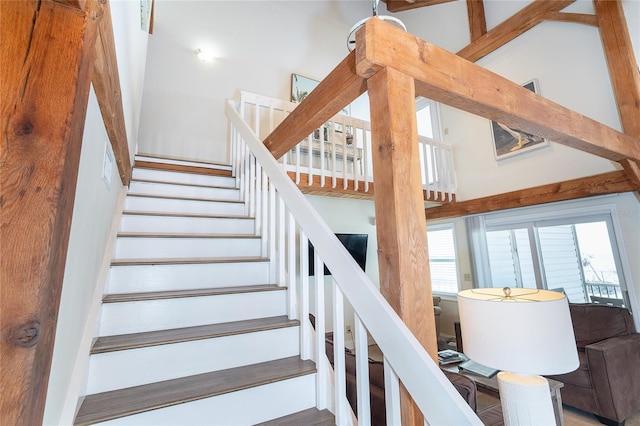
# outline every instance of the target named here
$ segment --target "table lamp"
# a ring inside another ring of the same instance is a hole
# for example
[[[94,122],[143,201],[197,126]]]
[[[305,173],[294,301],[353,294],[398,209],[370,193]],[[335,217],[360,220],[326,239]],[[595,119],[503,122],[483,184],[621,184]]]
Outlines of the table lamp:
[[[562,293],[544,290],[506,287],[465,290],[457,294],[464,351],[469,358],[476,362],[498,370],[498,384],[505,425],[555,425],[555,417],[547,379],[539,375],[562,374],[575,370],[579,365],[576,345],[567,298]]]

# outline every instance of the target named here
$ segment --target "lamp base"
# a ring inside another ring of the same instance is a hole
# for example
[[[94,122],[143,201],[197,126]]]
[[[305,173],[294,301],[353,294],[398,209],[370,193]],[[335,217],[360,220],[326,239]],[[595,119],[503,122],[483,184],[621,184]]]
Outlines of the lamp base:
[[[505,425],[534,426],[555,425],[556,423],[548,381],[544,377],[533,375],[527,375],[505,372],[500,372],[497,377],[499,390]]]

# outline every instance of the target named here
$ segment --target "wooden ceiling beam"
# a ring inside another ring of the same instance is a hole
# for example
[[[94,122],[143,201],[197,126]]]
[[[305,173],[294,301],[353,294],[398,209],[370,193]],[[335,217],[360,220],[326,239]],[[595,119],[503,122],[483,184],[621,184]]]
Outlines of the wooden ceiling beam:
[[[484,2],[483,0],[467,0],[467,8],[470,32],[470,37],[472,42],[477,40],[487,33],[486,19],[485,15]]]
[[[595,0],[594,4],[599,25],[601,38],[614,94],[616,101],[623,131],[627,134],[640,139],[640,75],[621,2],[608,0]],[[631,158],[621,161],[622,166],[636,184],[636,191],[640,192],[640,172],[638,167],[637,158]]]
[[[390,12],[396,12],[414,9],[439,4],[450,2],[455,0],[387,0],[383,0],[387,5],[387,10]]]
[[[458,52],[457,55],[470,61],[475,62],[485,56],[542,22],[546,14],[550,12],[557,12],[576,1],[574,0],[556,0],[552,1],[544,0],[536,0],[515,14],[513,16],[487,32],[482,36]]]
[[[356,67],[361,76],[372,75],[378,70],[386,66],[395,68],[416,79],[416,94],[429,98],[506,125],[616,162],[628,158],[638,161],[640,157],[640,141],[542,97],[492,72],[377,19],[370,19],[360,31],[365,33],[363,39],[371,40],[363,49],[357,49]]]
[[[569,13],[563,12],[548,12],[543,16],[543,20],[548,21],[554,21],[583,24],[598,27],[598,21],[597,16],[588,14]]]
[[[533,206],[537,205],[588,197],[633,191],[634,183],[624,171],[617,171],[608,173],[530,188],[476,199],[457,202],[425,209],[427,220],[451,218],[477,214],[483,214],[508,209]]]
[[[366,80],[356,74],[355,63],[355,51],[353,51],[324,79],[309,94],[264,140],[264,144],[271,152],[275,158],[279,158],[287,152],[321,125],[366,91]]]

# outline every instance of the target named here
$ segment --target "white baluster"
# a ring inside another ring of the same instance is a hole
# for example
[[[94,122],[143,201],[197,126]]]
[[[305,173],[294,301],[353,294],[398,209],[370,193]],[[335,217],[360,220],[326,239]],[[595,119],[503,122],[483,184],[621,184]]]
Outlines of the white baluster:
[[[288,210],[288,244],[287,248],[288,258],[288,294],[289,298],[288,305],[289,319],[298,319],[296,285],[296,240],[295,242],[296,227],[295,220],[292,213]]]
[[[399,384],[399,380],[395,372],[390,365],[386,358],[384,360],[384,375],[385,391],[386,413],[386,419],[387,425],[401,425],[400,385]]]
[[[301,359],[306,360],[310,359],[310,346],[311,340],[309,322],[309,281],[308,258],[308,240],[303,230],[300,230],[300,235],[299,239],[300,243],[299,257],[300,261],[300,339],[300,355]]]
[[[315,316],[316,360],[317,376],[316,385],[317,391],[316,395],[317,401],[317,408],[321,410],[327,408],[326,391],[326,382],[324,378],[326,374],[326,365],[323,361],[325,354],[325,296],[324,287],[325,283],[324,274],[324,265],[317,251],[314,250],[314,266],[315,288]]]
[[[371,425],[370,397],[368,397],[370,393],[368,351],[368,336],[365,328],[357,314],[354,314],[355,342],[354,341],[356,356],[356,369],[357,383],[358,425],[362,426]]]
[[[277,277],[278,281],[278,285],[282,287],[286,285],[286,273],[285,262],[286,258],[285,249],[285,222],[286,212],[284,202],[281,196],[277,193],[278,215],[278,224],[277,228],[278,242],[278,266],[277,268],[278,272]]]
[[[268,216],[269,220],[268,233],[268,240],[269,248],[268,252],[270,265],[269,270],[270,280],[269,278],[269,283],[276,283],[276,264],[278,257],[276,253],[276,189],[269,180],[267,183],[268,187],[269,211]]]
[[[346,372],[345,357],[344,334],[344,308],[343,295],[335,280],[332,277],[333,303],[333,335],[334,357],[335,396],[336,411],[335,416],[337,425],[347,424],[349,416],[349,407],[346,396]]]

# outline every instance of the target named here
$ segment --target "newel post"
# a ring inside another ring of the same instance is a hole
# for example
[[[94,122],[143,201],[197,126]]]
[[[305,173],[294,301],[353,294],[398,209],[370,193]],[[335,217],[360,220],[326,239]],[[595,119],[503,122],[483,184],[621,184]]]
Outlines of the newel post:
[[[367,61],[366,54],[370,47],[359,32],[357,42],[357,64],[359,75],[369,75],[368,86],[371,114],[373,174],[376,185],[375,198],[380,284],[381,292],[433,359],[437,361],[437,346],[426,238],[426,226],[418,147],[418,141],[415,104],[415,84],[413,78],[390,67],[380,67]],[[402,390],[402,424],[422,425],[424,421],[421,413],[407,392]]]

